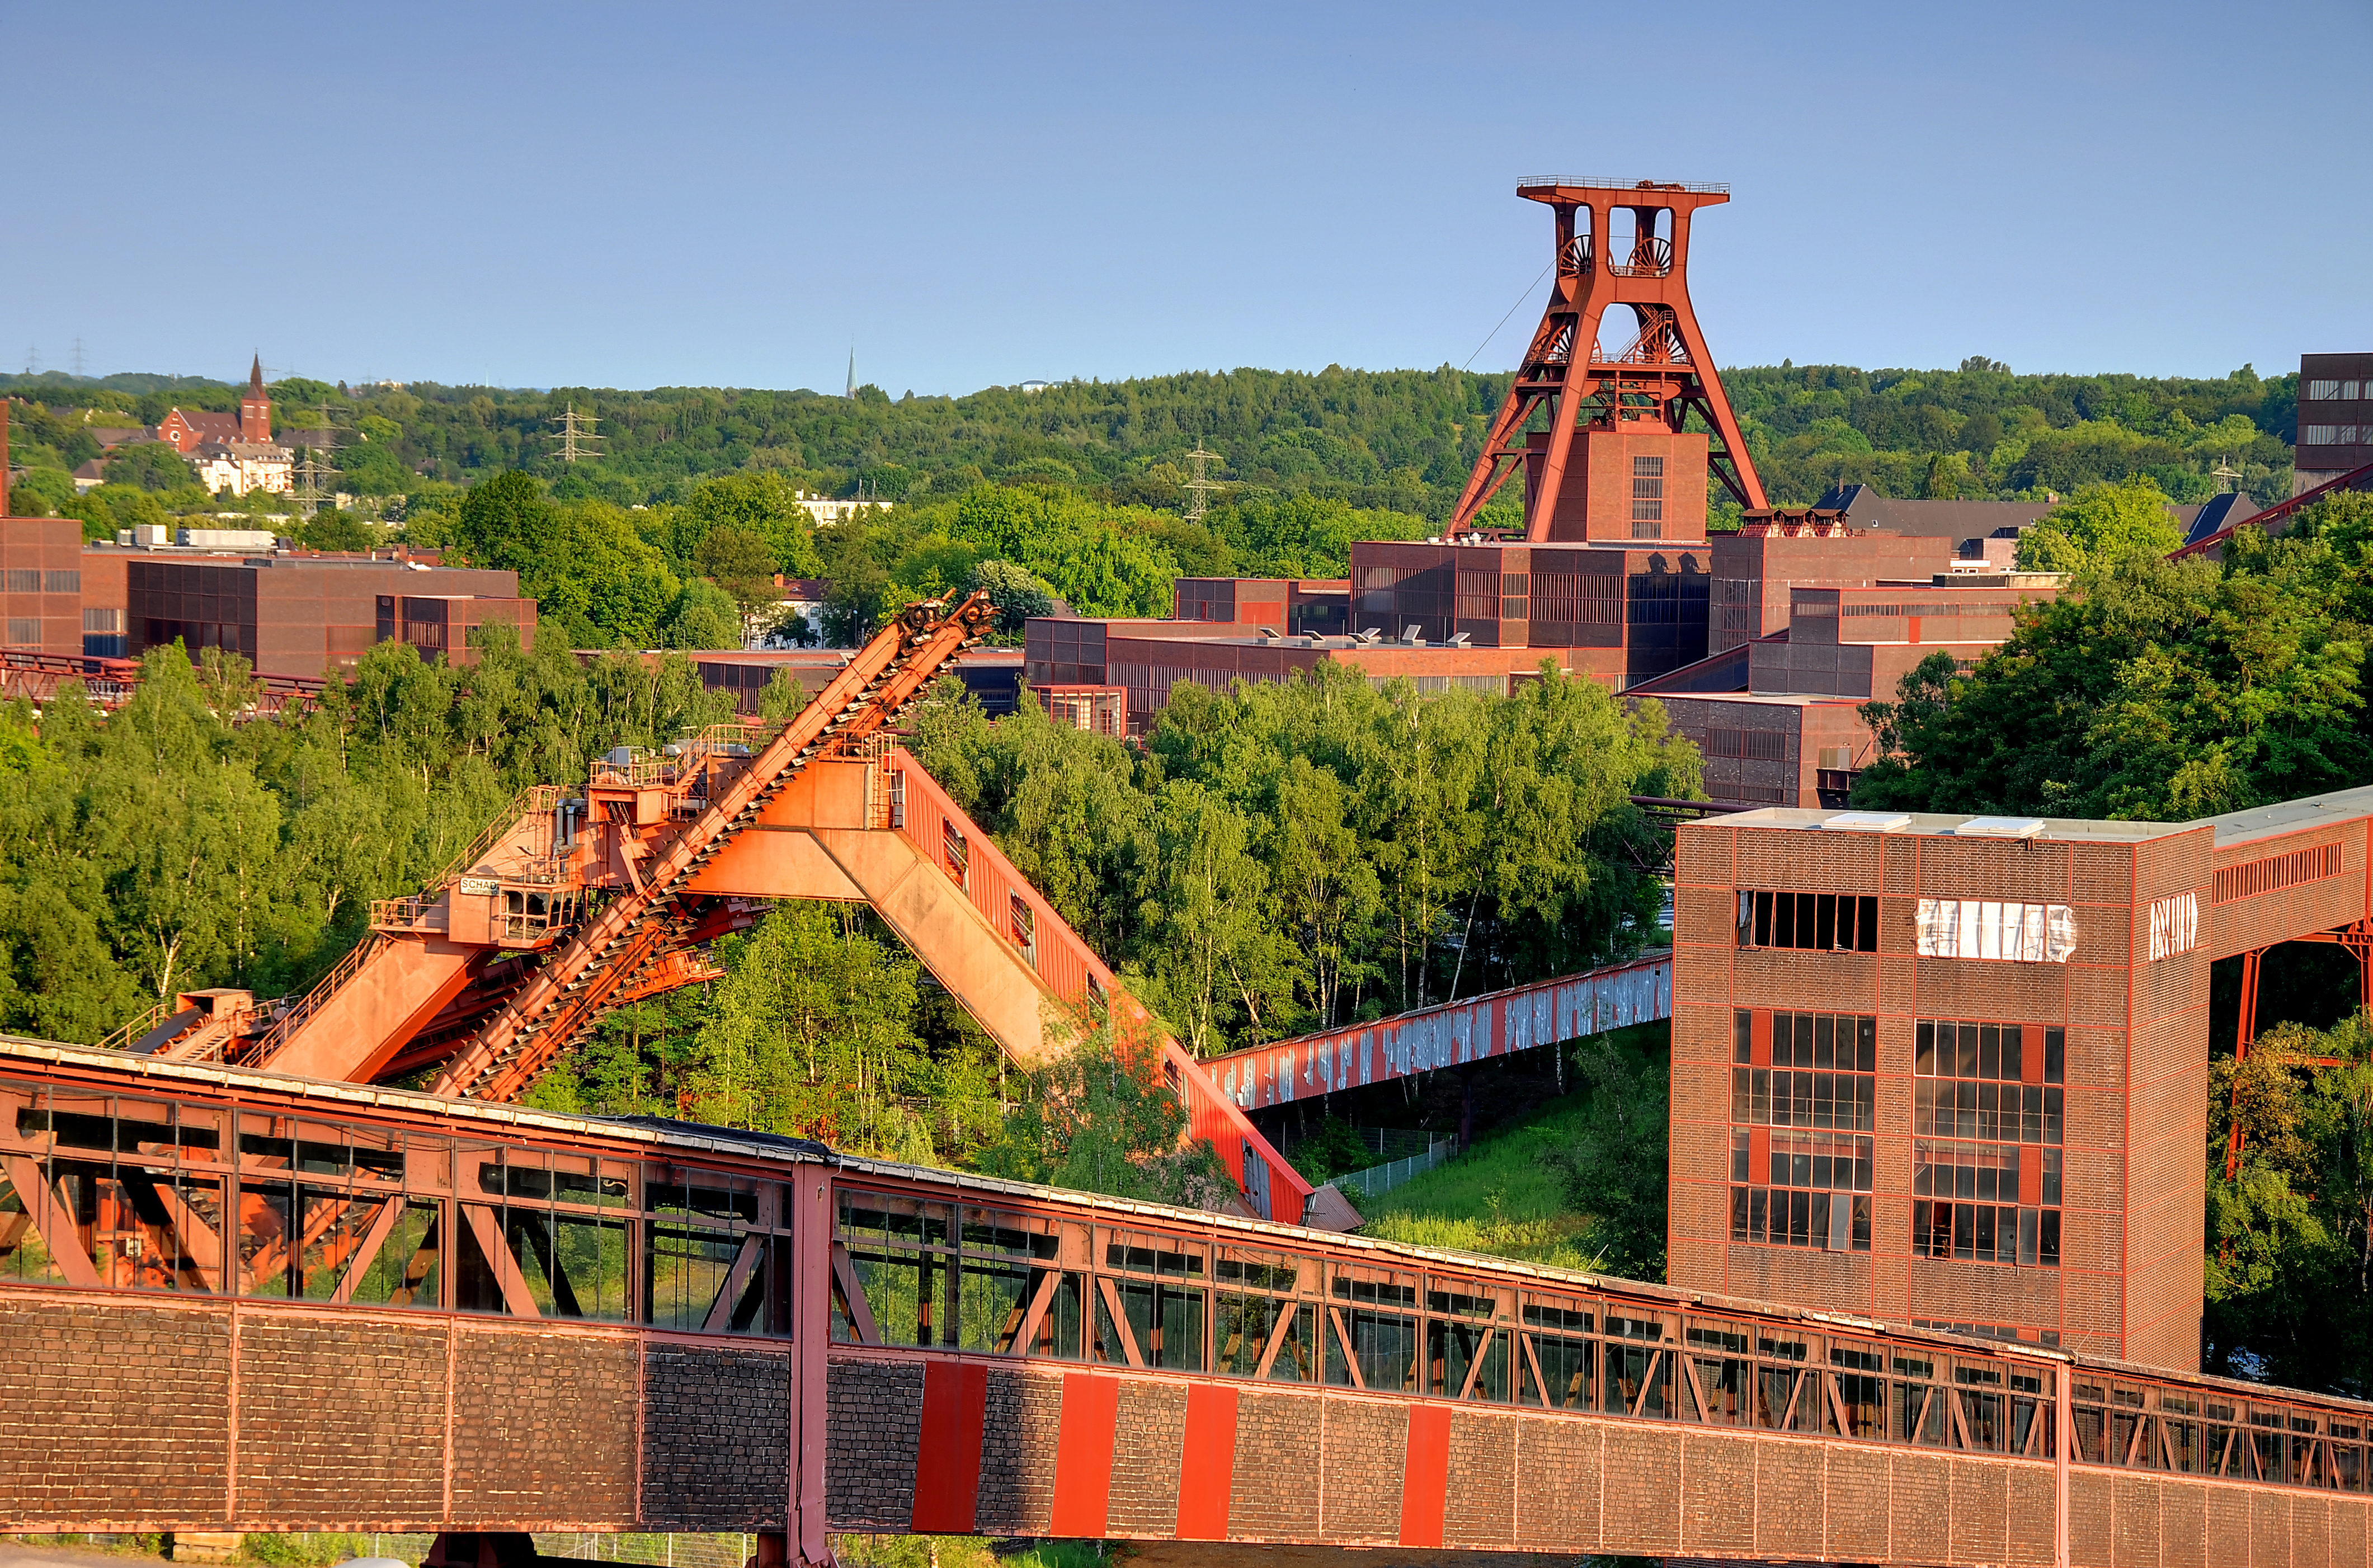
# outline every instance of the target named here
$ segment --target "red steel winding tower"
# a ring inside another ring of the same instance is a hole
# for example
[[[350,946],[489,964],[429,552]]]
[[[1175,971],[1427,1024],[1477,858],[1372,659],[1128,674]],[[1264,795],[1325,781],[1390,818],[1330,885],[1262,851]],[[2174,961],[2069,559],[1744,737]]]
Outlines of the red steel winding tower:
[[[1556,217],[1556,278],[1548,305],[1448,527],[1453,535],[1473,529],[1475,516],[1521,464],[1526,471],[1526,537],[1533,542],[1677,537],[1676,532],[1638,526],[1642,518],[1664,519],[1664,507],[1623,503],[1635,497],[1663,501],[1668,478],[1683,511],[1701,509],[1686,489],[1707,468],[1745,509],[1768,504],[1695,317],[1686,284],[1690,219],[1697,208],[1728,201],[1728,186],[1537,178],[1519,181],[1517,195],[1551,206]],[[1613,304],[1631,307],[1639,327],[1630,345],[1609,355],[1599,347],[1600,318]],[[1630,213],[1632,226],[1624,254],[1616,254],[1615,214]],[[1548,414],[1547,431],[1526,431],[1537,409]],[[1684,430],[1690,411],[1699,414],[1704,431]]]

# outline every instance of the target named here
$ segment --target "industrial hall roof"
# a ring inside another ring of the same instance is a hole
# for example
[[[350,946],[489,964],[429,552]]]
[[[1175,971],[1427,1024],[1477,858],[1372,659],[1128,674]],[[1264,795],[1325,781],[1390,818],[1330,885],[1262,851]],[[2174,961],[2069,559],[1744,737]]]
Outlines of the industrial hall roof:
[[[2035,838],[2058,841],[2140,842],[2211,826],[2218,847],[2298,832],[2307,828],[2373,818],[2373,785],[2264,805],[2185,823],[2068,819],[1961,813],[1904,813],[1769,807],[1700,819],[1718,825],[1898,833],[1989,838]]]

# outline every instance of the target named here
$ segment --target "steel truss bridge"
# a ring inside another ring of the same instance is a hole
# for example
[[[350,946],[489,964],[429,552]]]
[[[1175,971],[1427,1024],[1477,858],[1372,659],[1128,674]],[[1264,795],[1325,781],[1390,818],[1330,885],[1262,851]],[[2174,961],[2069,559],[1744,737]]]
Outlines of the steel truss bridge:
[[[242,1069],[0,1038],[0,1529],[438,1529],[440,1563],[518,1562],[525,1530],[755,1530],[763,1562],[826,1562],[833,1530],[1958,1564],[2355,1565],[2373,1562],[2372,1406],[1264,1223],[836,1156],[817,1144],[672,1123],[578,1117]]]

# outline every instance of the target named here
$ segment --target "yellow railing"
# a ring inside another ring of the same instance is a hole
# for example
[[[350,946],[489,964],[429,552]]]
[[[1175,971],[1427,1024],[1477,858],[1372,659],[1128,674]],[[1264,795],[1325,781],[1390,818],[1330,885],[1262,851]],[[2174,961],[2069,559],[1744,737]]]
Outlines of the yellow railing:
[[[170,1001],[161,1000],[104,1036],[98,1042],[99,1048],[121,1051],[125,1049],[163,1023],[172,1011]]]
[[[258,1042],[249,1059],[259,1065],[267,1064],[298,1026],[316,1012],[356,975],[386,938],[375,932],[365,937],[326,976],[284,1012],[270,1030]]]
[[[500,840],[514,824],[532,813],[551,813],[563,797],[562,787],[555,785],[534,785],[524,790],[475,837],[473,841],[426,885],[429,890],[440,890],[455,881]]]

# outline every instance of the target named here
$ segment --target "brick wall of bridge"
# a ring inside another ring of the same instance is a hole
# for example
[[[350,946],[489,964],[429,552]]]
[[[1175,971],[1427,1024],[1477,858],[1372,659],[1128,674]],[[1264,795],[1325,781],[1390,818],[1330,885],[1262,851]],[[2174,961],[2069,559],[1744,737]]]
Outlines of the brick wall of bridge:
[[[829,1368],[829,1512],[835,1527],[1522,1551],[1949,1564],[2047,1564],[2055,1562],[2057,1471],[2052,1464],[1505,1409],[1484,1411],[1339,1390],[1233,1388],[1148,1375],[836,1352]],[[2373,1565],[2373,1500],[2279,1488],[2071,1468],[2070,1562],[2076,1568],[2363,1568]]]
[[[826,1487],[836,1528],[1552,1552],[1844,1560],[1871,1563],[2052,1563],[2059,1473],[2052,1463],[1324,1389],[842,1349],[829,1360]],[[228,1528],[764,1529],[782,1521],[791,1350],[618,1329],[196,1298],[187,1302],[0,1287],[0,1530]],[[2071,1562],[2082,1568],[2373,1568],[2373,1498],[2075,1466],[2069,1472]]]
[[[791,1348],[698,1344],[623,1329],[241,1302],[142,1299],[0,1290],[0,1530],[205,1528],[500,1528],[751,1530],[782,1527],[787,1484]]]

